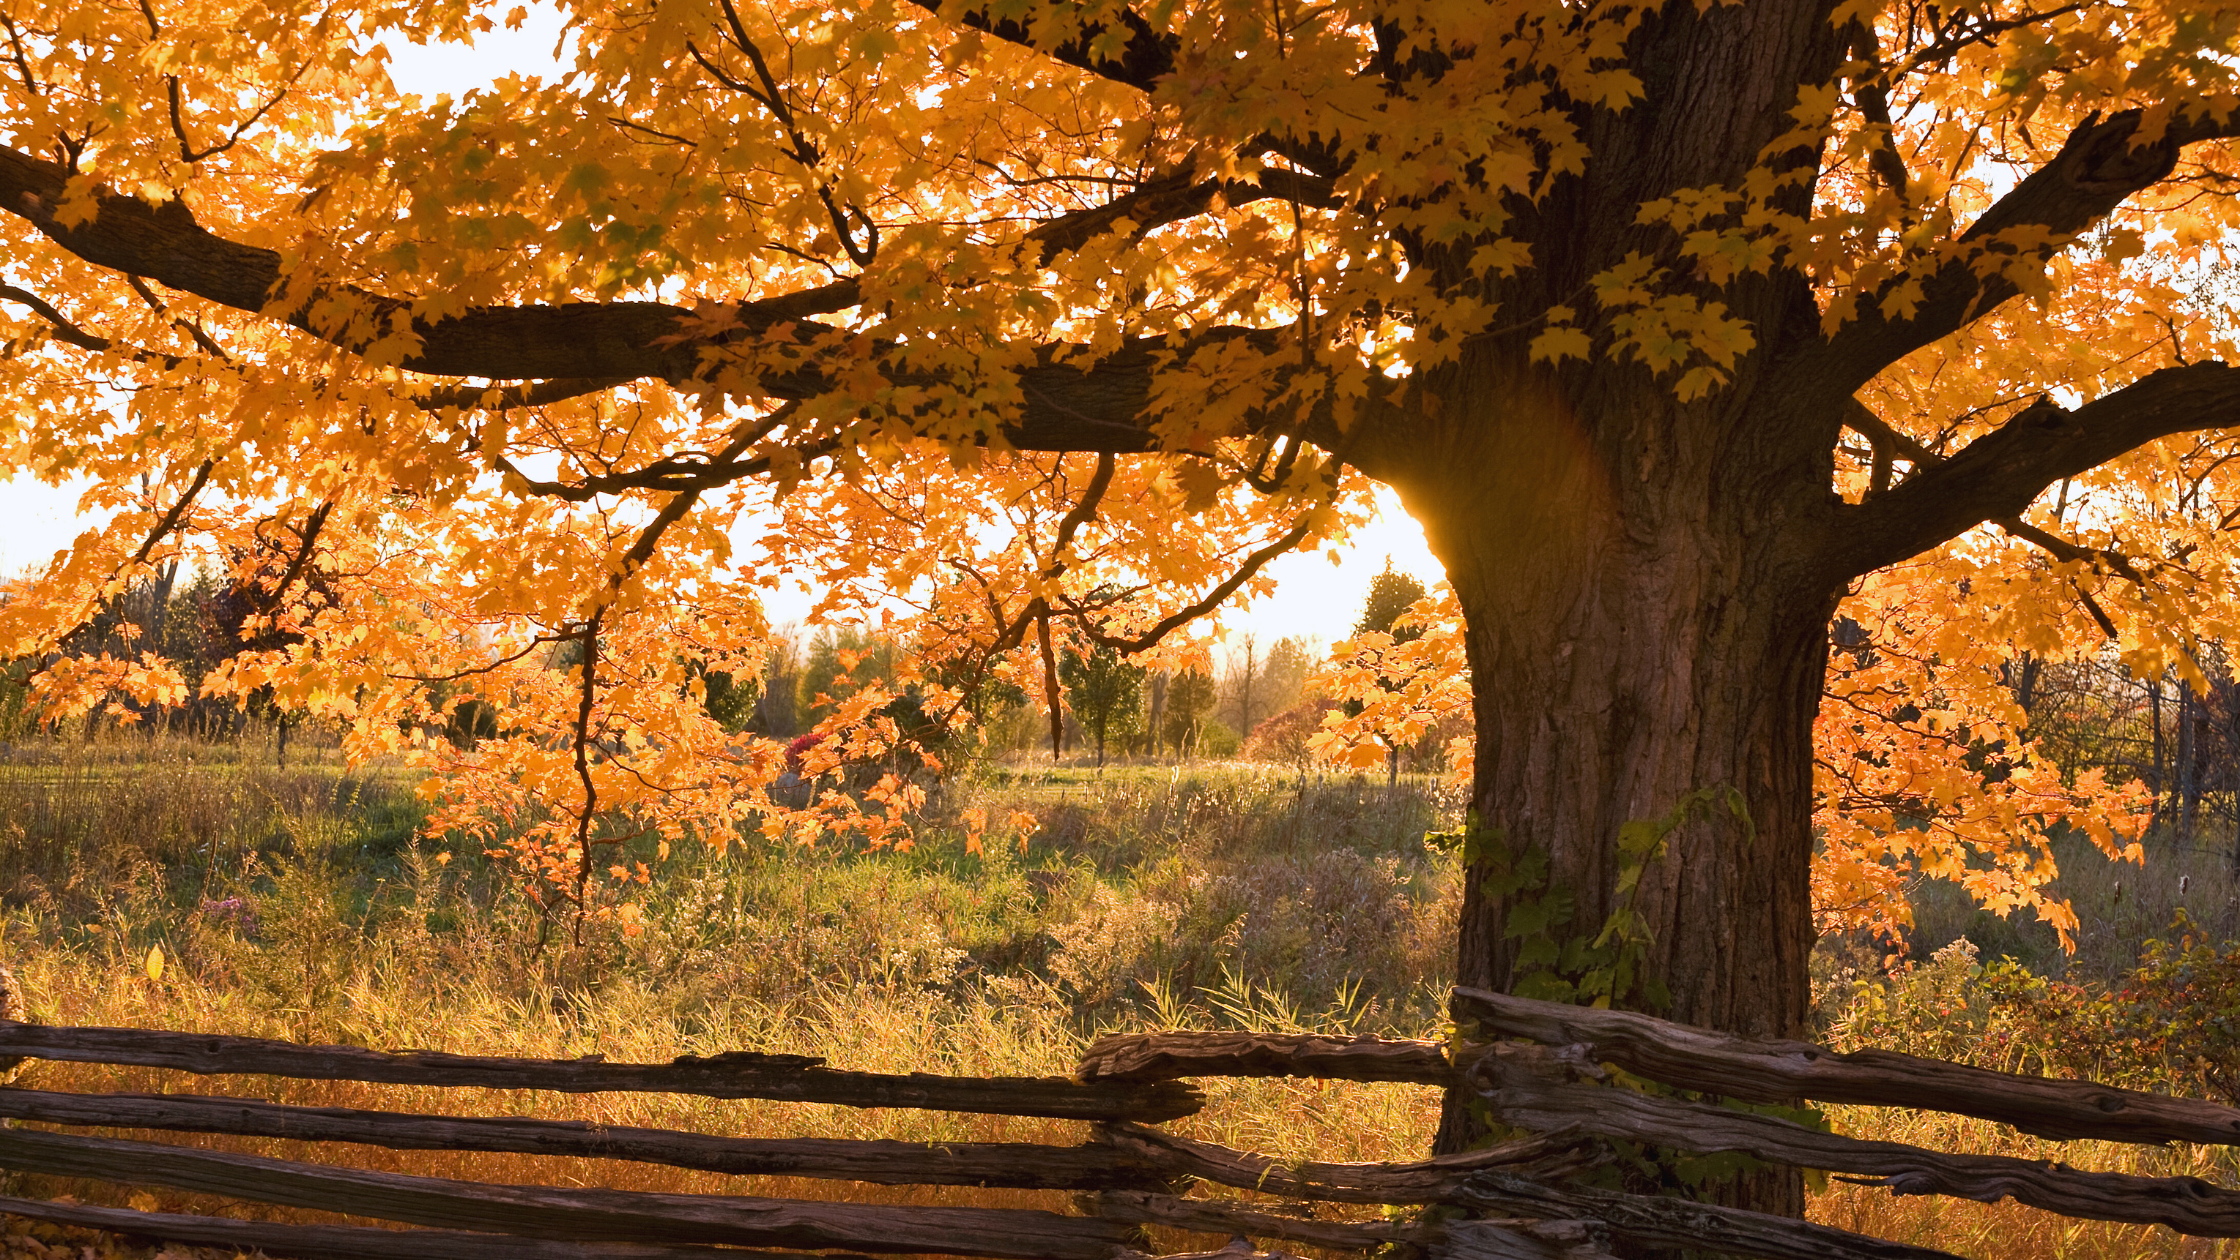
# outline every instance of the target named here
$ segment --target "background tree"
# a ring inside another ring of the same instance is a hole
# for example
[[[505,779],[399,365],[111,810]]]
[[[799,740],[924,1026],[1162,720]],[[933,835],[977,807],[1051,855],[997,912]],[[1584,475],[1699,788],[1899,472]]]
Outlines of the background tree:
[[[1249,759],[1299,765],[1303,767],[1314,758],[1315,747],[1312,741],[1323,732],[1325,716],[1336,712],[1342,716],[1343,707],[1339,701],[1322,697],[1312,697],[1298,701],[1275,714],[1257,726],[1242,746],[1243,755]]]
[[[1393,570],[1388,556],[1383,570],[1373,578],[1365,598],[1362,614],[1355,625],[1352,652],[1372,656],[1390,647],[1413,642],[1424,634],[1423,626],[1409,616],[1426,594],[1423,584],[1411,576]],[[1376,737],[1385,744],[1388,786],[1396,786],[1402,740],[1395,734],[1380,732]],[[1364,658],[1358,664],[1377,687],[1396,690],[1398,684],[1379,675],[1377,662]],[[1367,707],[1364,699],[1356,698],[1345,702],[1346,717],[1359,718]]]
[[[16,5],[0,99],[0,211],[8,216],[5,464],[52,479],[90,475],[109,522],[0,610],[0,654],[44,657],[115,592],[202,540],[323,513],[317,548],[352,587],[282,644],[238,657],[223,678],[350,721],[358,753],[391,749],[444,681],[499,709],[507,736],[463,761],[431,749],[462,828],[495,811],[550,819],[521,841],[524,868],[588,907],[607,847],[649,830],[729,835],[749,812],[780,834],[901,838],[917,784],[891,774],[788,815],[765,798],[773,751],[722,729],[678,682],[682,656],[758,669],[761,573],[812,572],[837,606],[907,608],[930,660],[974,659],[1060,710],[1054,646],[1061,636],[1156,650],[1221,601],[1262,588],[1269,558],[1340,537],[1381,480],[1422,523],[1452,587],[1476,726],[1473,801],[1486,829],[1538,853],[1588,936],[1615,908],[1621,826],[1709,788],[1743,802],[1681,826],[1634,899],[1679,1018],[1747,1033],[1803,1033],[1821,803],[1857,802],[1846,885],[1919,859],[1893,823],[1918,804],[1893,765],[1996,788],[1976,745],[2019,739],[2003,661],[2105,637],[2141,677],[2199,680],[2192,635],[2234,608],[2233,329],[2203,279],[2233,226],[2234,10],[2201,0],[1928,6],[1802,0],[1583,7],[1572,1],[1114,4],[569,5],[571,72],[423,102],[398,98],[374,41],[462,38],[502,17],[496,5],[340,1],[314,21],[268,0],[139,6]],[[1499,988],[1544,944],[1511,932],[1500,884],[1468,881],[1459,978]],[[44,671],[38,699],[66,713],[111,692],[176,693],[176,670],[109,656]],[[887,759],[900,737],[885,684],[854,692],[822,721],[818,757]],[[1830,686],[1829,621],[1848,600],[1881,637]],[[1798,1183],[1768,1174],[1746,1198],[1793,1211]],[[1443,1142],[1474,1136],[1458,1108]]]
[[[1265,711],[1262,651],[1257,636],[1249,633],[1238,637],[1227,653],[1219,685],[1222,698],[1216,713],[1237,732],[1249,732],[1256,716]]]
[[[756,692],[755,708],[748,728],[763,735],[790,739],[801,732],[802,726],[798,705],[802,669],[795,639],[789,634],[777,638],[771,643],[766,665]]]
[[[899,647],[893,640],[858,627],[822,627],[811,637],[796,682],[795,710],[805,722],[812,725],[830,716],[844,699],[867,686],[886,683],[894,678]]]
[[[1175,675],[1167,687],[1163,736],[1166,742],[1185,757],[1197,752],[1206,721],[1217,699],[1217,692],[1212,676],[1196,668],[1188,668]]]
[[[1409,642],[1422,634],[1422,628],[1413,624],[1402,626],[1397,625],[1427,593],[1424,584],[1413,576],[1395,571],[1388,556],[1384,568],[1373,577],[1364,599],[1362,612],[1354,627],[1355,636],[1372,633],[1392,635],[1394,642]]]
[[[1318,654],[1311,652],[1304,641],[1288,635],[1268,644],[1255,634],[1232,636],[1220,680],[1221,702],[1217,709],[1219,718],[1242,736],[1248,736],[1264,719],[1298,702]]]
[[[1303,698],[1309,677],[1320,654],[1318,645],[1296,636],[1281,637],[1268,649],[1261,671],[1261,689],[1264,696],[1262,711],[1272,714],[1289,708]]]
[[[1068,648],[1061,658],[1060,675],[1068,704],[1095,743],[1098,768],[1104,765],[1108,733],[1125,729],[1142,710],[1146,668],[1129,662],[1114,648],[1100,644],[1085,653]]]

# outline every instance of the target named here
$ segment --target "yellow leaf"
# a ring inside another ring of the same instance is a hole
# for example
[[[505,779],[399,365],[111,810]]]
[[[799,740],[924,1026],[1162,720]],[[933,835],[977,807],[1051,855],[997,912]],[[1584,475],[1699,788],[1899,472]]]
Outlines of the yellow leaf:
[[[145,974],[151,982],[161,982],[165,969],[165,959],[161,944],[152,945],[144,965]]]
[[[1591,341],[1583,331],[1575,327],[1560,326],[1547,329],[1531,341],[1529,352],[1531,361],[1559,362],[1566,358],[1588,359],[1591,352]]]

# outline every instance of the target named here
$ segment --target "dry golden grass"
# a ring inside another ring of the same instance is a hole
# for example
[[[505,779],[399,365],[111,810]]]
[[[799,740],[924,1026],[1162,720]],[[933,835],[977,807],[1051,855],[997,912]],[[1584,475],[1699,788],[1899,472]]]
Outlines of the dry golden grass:
[[[865,1070],[1047,1076],[1068,1072],[1081,1044],[1062,999],[1041,986],[1021,986],[1009,1001],[959,1001],[939,994],[857,991],[782,1007],[734,1007],[726,1019],[686,1031],[653,995],[624,984],[565,1014],[468,986],[431,1001],[426,988],[369,972],[354,978],[346,993],[349,1040],[376,1045],[561,1058],[597,1051],[617,1060],[662,1061],[680,1054],[744,1048],[824,1056],[835,1065]],[[70,1091],[226,1093],[306,1106],[341,1106],[439,1114],[525,1115],[753,1137],[873,1137],[917,1141],[1079,1142],[1090,1135],[1083,1122],[892,1109],[875,1110],[656,1094],[577,1095],[257,1078],[200,1078],[154,1069],[33,1061],[20,1070],[17,1085]],[[165,1133],[124,1136],[467,1181],[895,1203],[1070,1208],[1068,1193],[874,1185],[780,1177],[736,1177],[643,1163],[476,1152],[393,1151],[376,1147]],[[1208,1109],[1170,1127],[1171,1131],[1288,1158],[1383,1159],[1412,1157],[1427,1147],[1437,1108],[1431,1091],[1401,1086],[1259,1080],[1210,1082]],[[84,955],[19,952],[18,973],[38,1013],[83,1024],[285,1034],[285,1013],[262,1009],[175,972],[152,982],[141,968],[92,965]],[[154,1210],[307,1222],[348,1218],[156,1188],[136,1188],[17,1175],[11,1192],[50,1197],[58,1194]],[[1156,1230],[1159,1240],[1176,1250],[1220,1244]]]
[[[345,776],[334,763],[274,771],[255,759],[171,743],[150,758],[108,746],[0,768],[0,934],[38,1019],[541,1057],[650,1061],[736,1049],[820,1055],[839,1068],[987,1075],[1062,1075],[1096,1032],[1183,1024],[1433,1033],[1460,880],[1415,838],[1443,817],[1423,796],[1256,771],[1112,773],[1103,779],[962,786],[950,808],[1028,800],[1047,825],[1029,852],[964,861],[935,829],[915,855],[745,854],[674,867],[651,892],[645,938],[538,947],[538,926],[472,851],[411,847],[412,805],[393,774]],[[33,1061],[18,1083],[58,1090],[229,1093],[290,1103],[452,1114],[514,1114],[756,1137],[878,1137],[923,1141],[1082,1141],[1089,1126],[1072,1122],[650,1095],[567,1095],[240,1078]],[[624,1162],[161,1134],[130,1136],[464,1180],[892,1202],[1069,1207],[1065,1193],[867,1186],[792,1178],[742,1178]],[[1207,1083],[1210,1105],[1173,1131],[1286,1159],[1413,1159],[1429,1148],[1438,1099],[1416,1087],[1240,1079]],[[2035,1212],[1835,1184],[1811,1201],[1816,1220],[1989,1260],[2240,1259],[2240,1246]],[[1837,1126],[1857,1136],[2235,1184],[2234,1160],[2222,1151],[2040,1142],[1979,1121],[1840,1107]],[[311,1212],[14,1174],[12,1191],[271,1219],[320,1220]],[[2123,906],[2142,932],[2179,897],[2175,881],[2127,870],[2076,874],[2079,890]],[[78,1254],[90,1236],[11,1227],[0,1254],[42,1260]],[[256,911],[256,929],[205,912],[204,901],[239,896]],[[2113,952],[2111,915],[2088,915],[2088,940]],[[146,952],[162,946],[162,978],[147,977]],[[1169,1246],[1220,1244],[1161,1233]]]
[[[1419,1028],[1419,955],[1440,952],[1453,884],[1419,840],[1436,816],[1411,794],[1282,791],[1268,776],[1122,776],[1073,788],[1034,851],[966,862],[929,844],[913,855],[743,854],[675,869],[651,891],[645,937],[539,945],[540,926],[467,849],[447,866],[397,832],[394,784],[321,766],[280,772],[181,754],[138,768],[103,755],[0,767],[5,946],[37,1019],[55,1023],[147,1027],[521,1056],[649,1061],[738,1049],[819,1055],[838,1068],[973,1075],[1065,1075],[1091,1035],[1176,1020]],[[289,1103],[446,1114],[514,1114],[756,1137],[875,1137],[920,1141],[1084,1141],[1090,1126],[1076,1122],[637,1094],[569,1095],[249,1078],[202,1079],[159,1070],[31,1061],[18,1083],[56,1090],[227,1093]],[[125,1136],[472,1181],[857,1200],[1067,1208],[1066,1193],[870,1186],[792,1178],[732,1177],[650,1164],[157,1133]],[[1210,1084],[1210,1106],[1174,1131],[1287,1158],[1386,1159],[1420,1154],[1436,1122],[1436,1096],[1410,1087],[1241,1079]],[[318,1214],[175,1192],[16,1176],[15,1192],[270,1219],[317,1220]],[[1378,946],[1336,1001],[1290,1002],[1333,977],[1328,947],[1374,937]],[[1177,966],[1216,992],[1162,989],[1149,1007],[1133,981]],[[208,906],[234,896],[255,913],[253,927]],[[166,960],[159,979],[147,974],[151,947]]]

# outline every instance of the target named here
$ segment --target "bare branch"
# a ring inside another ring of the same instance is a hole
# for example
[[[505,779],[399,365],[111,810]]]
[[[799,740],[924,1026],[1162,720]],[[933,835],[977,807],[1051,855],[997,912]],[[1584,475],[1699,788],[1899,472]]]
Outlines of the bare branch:
[[[189,140],[183,117],[183,90],[178,76],[167,76],[170,123],[184,160],[191,164],[233,148],[250,128],[260,121],[285,98],[288,93],[311,67],[312,62],[306,61],[274,94],[260,105],[245,119],[231,130],[226,139],[212,146],[196,149]]]
[[[46,96],[46,90],[38,81],[27,61],[21,30],[10,15],[0,14],[0,29],[5,29],[9,40],[11,59],[27,92],[36,97]]]
[[[1093,518],[1116,470],[1116,461],[1112,452],[1100,452],[1094,473],[1080,500],[1072,507],[1061,521],[1051,548],[1051,563],[1044,569],[1044,577],[1050,580],[1062,575],[1065,569],[1063,554],[1082,525]]]
[[[178,527],[188,508],[207,483],[214,468],[214,458],[206,458],[198,467],[189,485],[146,537],[126,567],[136,567],[146,561],[158,544]]]
[[[299,544],[287,568],[264,602],[267,609],[276,608],[284,597],[286,592],[302,574],[308,565],[318,538],[335,505],[332,499],[321,502],[309,515],[302,530],[298,532]]]
[[[1083,630],[1093,641],[1129,653],[1141,651],[1155,644],[1175,629],[1212,611],[1249,580],[1270,561],[1294,548],[1310,534],[1313,516],[1312,511],[1302,516],[1289,532],[1249,555],[1240,567],[1199,601],[1164,618],[1142,634],[1132,637],[1108,635],[1084,624]]]
[[[692,45],[687,48],[696,61],[723,85],[750,97],[762,105],[785,132],[794,160],[811,174],[818,197],[846,254],[860,267],[869,266],[875,257],[881,240],[877,226],[857,204],[839,205],[821,171],[822,152],[804,133],[764,55],[748,33],[732,0],[720,0],[731,41],[750,62],[761,87],[759,91],[718,69]],[[864,242],[858,245],[851,215],[864,232]]]
[[[2007,32],[2042,23],[2084,9],[2087,5],[2081,1],[2042,11],[2028,12],[2009,19],[1993,19],[1983,15],[1966,15],[1974,20],[1959,22],[1951,32],[1915,52],[1893,71],[1893,77],[1915,73],[1922,69],[1945,66],[1958,53],[1971,45],[1986,43]]]
[[[470,667],[453,673],[438,675],[404,674],[388,674],[388,678],[426,683],[444,683],[458,681],[468,677],[489,674],[526,657],[541,647],[576,641],[582,637],[582,629],[578,628],[558,634],[536,636],[519,650],[479,666]]]
[[[55,330],[55,338],[73,346],[97,353],[110,351],[115,344],[112,340],[89,332],[71,321],[58,310],[37,295],[12,285],[0,284],[0,297],[28,307]]]

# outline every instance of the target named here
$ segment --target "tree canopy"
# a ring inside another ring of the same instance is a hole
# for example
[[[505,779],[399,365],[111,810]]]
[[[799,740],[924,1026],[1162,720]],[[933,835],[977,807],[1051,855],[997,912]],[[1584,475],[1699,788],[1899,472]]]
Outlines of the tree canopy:
[[[700,679],[757,676],[770,642],[757,593],[789,571],[827,591],[821,613],[888,617],[910,657],[832,704],[800,771],[880,761],[905,737],[885,708],[908,687],[934,725],[966,720],[956,697],[996,680],[1059,705],[1058,652],[1106,647],[1185,667],[1194,618],[1264,586],[1271,557],[1341,538],[1378,480],[1397,488],[1449,571],[1448,630],[1402,645],[1423,688],[1473,697],[1478,837],[1462,935],[1461,978],[1498,986],[1552,934],[1637,915],[1679,1017],[1755,1033],[1801,1030],[1814,908],[1862,923],[1920,868],[1967,882],[1993,905],[2026,905],[2049,871],[2045,829],[2073,822],[2119,853],[2140,822],[2135,800],[2038,759],[2002,671],[2017,660],[2113,650],[2130,670],[2198,679],[2196,642],[2232,629],[2240,374],[2227,302],[2240,8],[2225,0],[1752,0],[1333,0],[569,3],[566,73],[430,100],[399,96],[385,66],[395,40],[466,40],[522,13],[468,0],[0,2],[0,220],[7,235],[0,465],[44,478],[90,477],[105,523],[8,597],[0,637],[54,712],[184,690],[154,649],[70,653],[69,636],[135,582],[192,552],[262,593],[244,650],[202,681],[349,722],[359,752],[416,748],[448,793],[440,822],[503,835],[528,869],[591,906],[611,847],[636,836],[853,833],[901,844],[921,785],[909,773],[862,774],[796,808],[768,796],[786,751],[707,716]],[[1735,807],[1683,814],[1645,872],[1617,836],[1715,788]],[[424,735],[467,699],[490,706],[505,736],[464,750]],[[1562,887],[1568,925],[1518,917],[1525,868]]]

